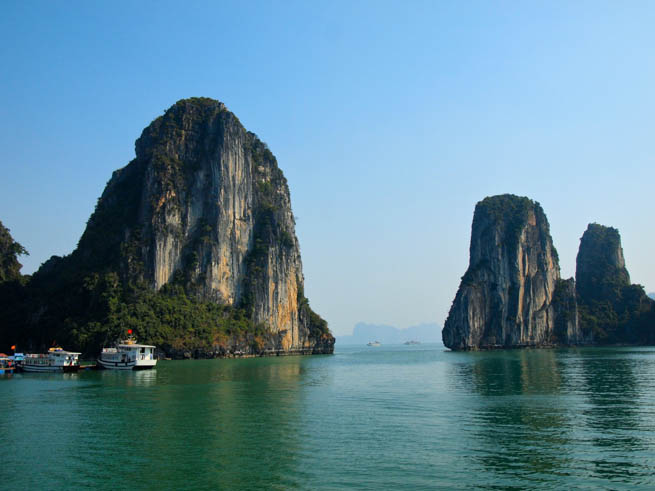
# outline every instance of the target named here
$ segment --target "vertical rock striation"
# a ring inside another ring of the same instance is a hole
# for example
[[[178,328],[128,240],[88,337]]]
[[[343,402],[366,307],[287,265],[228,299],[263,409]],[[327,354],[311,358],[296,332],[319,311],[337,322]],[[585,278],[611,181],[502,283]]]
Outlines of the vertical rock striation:
[[[580,337],[577,321],[573,281],[565,282],[561,281],[557,253],[552,242],[547,219],[540,205],[527,198],[510,195],[487,197],[476,205],[473,221],[470,248],[470,262],[452,305],[442,333],[444,344],[453,350],[468,350],[553,345],[575,343]]]
[[[145,284],[156,291],[167,285],[179,285],[196,298],[244,311],[253,326],[264,326],[268,333],[266,350],[287,353],[332,352],[334,341],[325,322],[311,310],[304,295],[302,265],[287,181],[268,147],[253,133],[246,131],[238,119],[220,102],[205,98],[192,98],[179,101],[148,126],[136,142],[136,158],[125,167],[114,172],[102,195],[72,258],[65,258],[78,269],[89,272],[116,271],[123,284]]]

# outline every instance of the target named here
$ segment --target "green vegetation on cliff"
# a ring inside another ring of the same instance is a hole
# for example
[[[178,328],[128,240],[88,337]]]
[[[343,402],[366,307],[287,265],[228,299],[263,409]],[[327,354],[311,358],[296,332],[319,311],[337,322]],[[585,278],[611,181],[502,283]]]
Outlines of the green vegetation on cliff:
[[[476,228],[476,222],[486,217],[503,226],[503,242],[511,253],[515,252],[519,242],[521,234],[529,219],[530,210],[534,210],[541,227],[545,227],[545,231],[549,233],[549,227],[542,208],[539,203],[528,198],[510,194],[505,194],[488,197],[477,203],[474,218],[473,228]],[[551,245],[553,257],[558,257],[555,247]]]
[[[20,270],[22,266],[18,260],[18,256],[28,254],[25,248],[13,239],[8,229],[0,221],[0,352],[7,351],[11,345],[11,339],[17,327],[24,323],[25,315],[24,305],[27,291],[25,285],[29,278],[20,274]]]
[[[206,98],[190,98],[176,103],[147,127],[136,142],[136,158],[126,166],[114,172],[96,206],[75,251],[64,257],[51,257],[27,284],[5,294],[0,329],[0,351],[12,344],[35,350],[57,343],[90,355],[132,330],[139,339],[156,345],[168,353],[192,352],[201,357],[228,351],[255,354],[280,350],[286,326],[303,325],[302,351],[312,350],[312,342],[318,352],[329,352],[334,343],[326,322],[311,310],[306,299],[299,305],[298,322],[272,328],[261,321],[276,317],[257,308],[283,273],[302,272],[287,183],[271,151],[220,102]],[[25,250],[11,242],[14,257]],[[271,277],[271,270],[284,272]],[[296,277],[302,288],[302,273]]]
[[[200,300],[187,294],[183,286],[173,283],[165,286],[157,292],[141,283],[123,285],[117,272],[92,273],[84,277],[71,278],[67,284],[61,284],[59,279],[45,278],[36,275],[29,289],[32,297],[28,303],[28,310],[37,309],[44,295],[51,295],[52,299],[48,304],[48,309],[41,315],[37,324],[27,326],[15,342],[39,347],[48,345],[55,341],[70,348],[93,354],[103,346],[126,335],[128,328],[140,339],[155,344],[167,352],[184,351],[210,351],[218,347],[228,349],[232,344],[249,345],[256,351],[263,346],[267,333],[263,326],[252,325],[244,311],[215,303]]]
[[[22,276],[20,272],[22,265],[18,260],[18,256],[29,254],[24,247],[13,239],[8,229],[0,222],[0,283],[7,281],[21,280]]]
[[[594,341],[599,344],[614,344],[619,343],[639,344],[655,342],[655,302],[648,298],[641,285],[630,284],[630,278],[624,261],[619,232],[614,228],[591,223],[582,238],[577,258],[576,277],[576,284],[580,326],[585,332],[593,334]]]
[[[527,220],[529,211],[536,204],[531,199],[511,194],[498,195],[487,197],[477,203],[476,208],[481,212],[485,212],[488,216],[493,218],[497,222],[504,222],[507,228],[514,228],[523,226]]]

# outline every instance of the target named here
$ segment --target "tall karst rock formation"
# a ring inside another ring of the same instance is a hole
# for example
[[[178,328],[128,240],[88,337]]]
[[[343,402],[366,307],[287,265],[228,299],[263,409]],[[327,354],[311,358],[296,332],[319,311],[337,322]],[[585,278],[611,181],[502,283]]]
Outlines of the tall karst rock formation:
[[[626,268],[619,230],[594,223],[589,225],[582,237],[576,263],[577,300],[580,313],[580,324],[583,330],[593,336],[594,342],[600,344],[626,343],[631,344],[651,344],[655,342],[655,302],[646,295],[642,286],[630,284],[630,276]]]
[[[252,326],[265,329],[264,348],[281,353],[332,353],[334,341],[324,321],[310,309],[304,294],[302,265],[287,181],[268,147],[251,132],[246,131],[238,119],[220,102],[205,98],[193,98],[179,101],[148,126],[136,142],[136,158],[113,175],[102,195],[74,254],[62,260],[56,258],[46,263],[36,277],[52,277],[72,267],[59,264],[66,261],[85,273],[113,271],[123,285],[145,284],[154,292],[171,285],[181,286],[191,298],[242,310]]]
[[[469,350],[571,344],[578,343],[581,335],[578,326],[573,280],[561,280],[557,253],[552,242],[547,219],[540,205],[527,198],[510,195],[487,197],[475,206],[470,247],[470,262],[450,310],[442,334],[445,346],[455,350]]]

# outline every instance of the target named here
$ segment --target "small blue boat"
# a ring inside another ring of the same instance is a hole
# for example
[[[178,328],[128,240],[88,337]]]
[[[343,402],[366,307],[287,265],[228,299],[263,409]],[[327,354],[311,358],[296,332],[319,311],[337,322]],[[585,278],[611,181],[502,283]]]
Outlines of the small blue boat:
[[[7,355],[3,353],[0,353],[0,374],[13,374],[15,370],[14,358]]]

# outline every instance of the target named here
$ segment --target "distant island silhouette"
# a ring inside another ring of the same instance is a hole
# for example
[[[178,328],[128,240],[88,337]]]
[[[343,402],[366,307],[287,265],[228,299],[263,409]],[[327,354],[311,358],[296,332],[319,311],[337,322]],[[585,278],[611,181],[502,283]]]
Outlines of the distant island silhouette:
[[[387,325],[378,325],[361,322],[355,325],[352,335],[340,336],[336,336],[336,343],[343,345],[356,345],[367,344],[368,342],[377,340],[382,344],[402,344],[408,341],[418,341],[422,343],[441,343],[441,327],[435,323],[426,323],[402,329]]]

